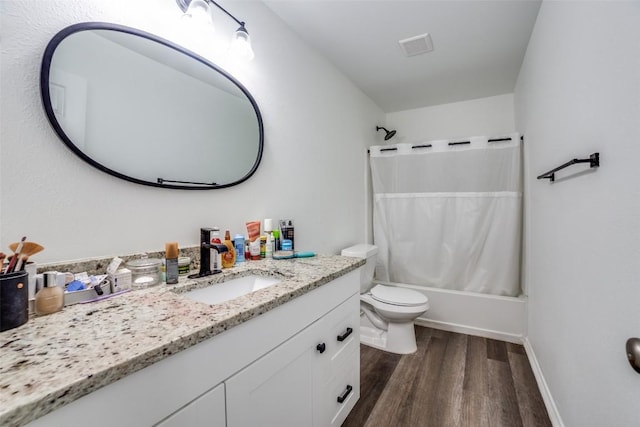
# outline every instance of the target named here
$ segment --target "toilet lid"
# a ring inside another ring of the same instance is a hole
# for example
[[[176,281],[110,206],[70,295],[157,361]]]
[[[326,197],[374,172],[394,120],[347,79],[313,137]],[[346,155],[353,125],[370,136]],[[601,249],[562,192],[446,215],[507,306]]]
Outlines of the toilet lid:
[[[408,306],[412,306],[424,304],[428,302],[428,298],[423,294],[414,290],[396,287],[380,285],[376,285],[370,291],[373,298],[381,302],[395,305]]]

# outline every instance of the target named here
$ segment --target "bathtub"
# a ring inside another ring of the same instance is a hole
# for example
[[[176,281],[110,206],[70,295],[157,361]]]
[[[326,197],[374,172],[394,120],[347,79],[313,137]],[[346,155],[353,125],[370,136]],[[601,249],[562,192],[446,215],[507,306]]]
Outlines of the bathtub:
[[[429,300],[430,308],[424,315],[415,321],[416,325],[496,339],[514,343],[522,344],[526,333],[526,316],[527,301],[526,296],[518,297],[509,297],[459,291],[374,280],[374,284],[379,284],[406,288],[416,290],[426,295]]]

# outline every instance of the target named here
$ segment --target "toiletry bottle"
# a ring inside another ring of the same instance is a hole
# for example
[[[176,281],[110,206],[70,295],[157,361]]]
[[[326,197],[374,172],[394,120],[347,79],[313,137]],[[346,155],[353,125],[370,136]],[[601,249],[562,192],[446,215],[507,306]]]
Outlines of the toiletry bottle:
[[[64,292],[62,288],[57,285],[57,272],[54,271],[44,272],[44,283],[43,288],[35,295],[35,310],[37,315],[44,315],[60,311],[64,305]]]
[[[273,222],[271,218],[265,218],[264,221],[264,229],[266,237],[266,243],[265,258],[271,258],[274,250],[273,245]]]
[[[235,248],[231,240],[230,235],[230,231],[226,229],[225,235],[225,239],[223,244],[227,247],[228,251],[222,254],[222,268],[230,268],[235,264],[236,256]]]
[[[279,230],[273,230],[273,234],[274,244],[273,252],[281,250],[280,243],[280,235]]]
[[[216,251],[214,251],[216,255],[215,257],[213,252],[211,258],[211,271],[216,271],[222,269],[222,254]],[[213,227],[211,235],[211,243],[218,244],[222,244],[220,233],[220,229],[217,227]]]
[[[273,222],[271,218],[267,218],[265,219],[264,220],[264,224],[263,228],[266,233],[269,233],[273,231]]]
[[[240,234],[236,234],[234,237],[234,245],[236,252],[236,264],[245,261],[245,243],[244,236]]]
[[[178,242],[172,242],[170,243],[166,243],[165,248],[166,270],[166,284],[174,284],[178,283]]]
[[[272,258],[273,256],[273,238],[271,230],[269,233],[268,231],[266,235],[265,256],[267,258]]]
[[[267,236],[261,236],[260,239],[260,258],[262,259],[266,258]]]
[[[253,260],[260,260],[261,256],[260,255],[260,238],[258,237],[253,241],[249,242],[249,247],[250,253],[249,251],[250,259]],[[245,257],[246,259],[246,254]]]
[[[294,229],[293,220],[280,220],[280,230],[282,239],[287,239],[291,241],[291,250],[295,250],[294,235]]]

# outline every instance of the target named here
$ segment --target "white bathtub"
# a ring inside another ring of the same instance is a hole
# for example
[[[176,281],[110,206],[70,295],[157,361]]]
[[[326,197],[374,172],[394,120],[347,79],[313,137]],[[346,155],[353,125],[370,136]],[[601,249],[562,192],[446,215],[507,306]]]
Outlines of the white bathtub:
[[[392,286],[402,287],[419,291],[425,294],[429,300],[430,308],[424,315],[416,320],[414,324],[445,330],[496,339],[521,344],[526,333],[526,316],[527,301],[526,297],[508,297],[466,292],[380,281],[374,280],[375,283]]]

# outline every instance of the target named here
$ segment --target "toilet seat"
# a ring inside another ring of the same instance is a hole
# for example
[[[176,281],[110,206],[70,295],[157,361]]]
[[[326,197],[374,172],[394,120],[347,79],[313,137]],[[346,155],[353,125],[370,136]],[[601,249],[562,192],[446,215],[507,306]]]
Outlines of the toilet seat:
[[[424,305],[428,302],[428,298],[423,294],[414,290],[396,287],[380,285],[378,284],[370,290],[371,295],[374,300],[387,304],[400,306],[411,307]]]

